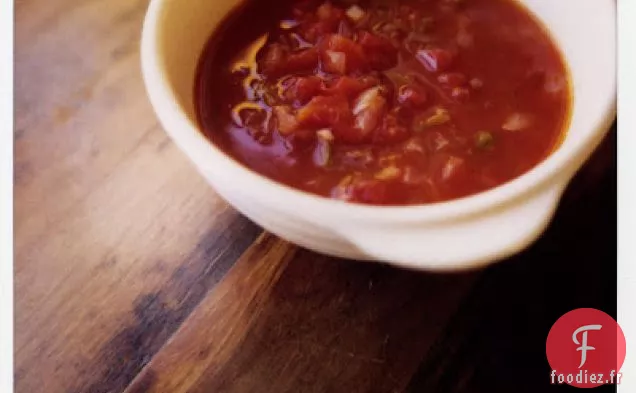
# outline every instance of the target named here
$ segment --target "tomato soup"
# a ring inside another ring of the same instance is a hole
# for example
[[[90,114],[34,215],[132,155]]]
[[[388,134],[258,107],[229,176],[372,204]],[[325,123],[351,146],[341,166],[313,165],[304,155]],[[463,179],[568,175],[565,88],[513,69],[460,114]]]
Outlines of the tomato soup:
[[[265,176],[299,190],[349,202],[382,205],[427,204],[455,199],[487,190],[518,177],[545,159],[559,143],[568,121],[571,102],[569,80],[564,60],[545,28],[523,7],[513,0],[447,0],[289,1],[248,1],[222,23],[212,37],[201,58],[194,93],[199,124],[207,137],[226,153],[245,166]]]

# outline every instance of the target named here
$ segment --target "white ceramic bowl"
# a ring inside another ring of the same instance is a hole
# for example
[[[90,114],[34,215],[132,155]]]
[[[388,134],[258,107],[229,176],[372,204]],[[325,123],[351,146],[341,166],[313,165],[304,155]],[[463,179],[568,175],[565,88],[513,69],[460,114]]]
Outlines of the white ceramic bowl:
[[[207,41],[220,22],[241,0],[151,0],[144,24],[141,50],[143,74],[150,99],[158,117],[166,131],[220,195],[238,210],[264,228],[291,242],[325,254],[356,259],[383,261],[410,268],[432,270],[453,270],[481,266],[511,255],[525,248],[541,234],[552,217],[566,185],[604,137],[616,114],[616,55],[615,50],[616,0],[522,0],[524,4],[544,22],[562,50],[571,71],[574,99],[571,123],[563,144],[548,158],[526,174],[497,188],[462,199],[430,205],[399,207],[381,207],[350,204],[300,192],[263,177],[236,162],[210,143],[198,130],[193,103],[194,78],[199,57]]]

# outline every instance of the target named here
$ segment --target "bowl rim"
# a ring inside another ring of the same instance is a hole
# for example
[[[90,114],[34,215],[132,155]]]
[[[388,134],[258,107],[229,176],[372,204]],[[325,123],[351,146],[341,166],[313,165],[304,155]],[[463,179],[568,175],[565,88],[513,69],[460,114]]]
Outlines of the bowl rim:
[[[223,171],[214,172],[231,180],[235,183],[249,184],[260,190],[259,199],[275,205],[282,201],[300,211],[319,213],[323,218],[341,221],[345,218],[358,221],[377,222],[397,221],[412,223],[447,221],[472,216],[503,207],[553,185],[563,187],[603,139],[616,116],[617,105],[616,88],[616,58],[612,59],[612,86],[607,90],[613,92],[610,96],[599,98],[600,106],[592,121],[585,126],[591,131],[586,138],[578,138],[571,142],[567,148],[557,147],[548,157],[520,176],[493,188],[460,198],[428,204],[412,205],[370,205],[346,202],[309,193],[278,182],[256,172],[232,158],[207,139],[177,101],[175,93],[165,77],[159,44],[160,27],[159,23],[162,6],[168,0],[151,0],[143,24],[141,43],[141,60],[143,81],[154,111],[165,130],[175,142],[197,166],[203,166],[213,171],[215,167],[222,167]],[[570,130],[576,98],[573,93],[568,123],[563,132],[567,134]],[[568,74],[571,75],[567,56],[562,52]],[[612,6],[612,12],[616,17],[616,4],[610,1],[607,6]],[[612,43],[616,55],[616,41]]]

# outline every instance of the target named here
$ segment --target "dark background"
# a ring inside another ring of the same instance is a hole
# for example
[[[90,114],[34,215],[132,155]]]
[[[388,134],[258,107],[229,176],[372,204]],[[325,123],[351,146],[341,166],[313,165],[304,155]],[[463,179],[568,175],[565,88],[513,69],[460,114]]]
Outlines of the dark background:
[[[574,387],[549,384],[550,369],[546,359],[545,344],[548,333],[554,322],[565,313],[577,308],[595,308],[604,311],[616,319],[617,299],[617,195],[616,130],[615,126],[594,156],[578,174],[566,192],[553,222],[542,238],[524,253],[489,269],[465,300],[455,318],[435,346],[436,356],[430,356],[421,366],[409,386],[409,392],[510,392],[577,391]],[[607,385],[593,390],[604,392],[616,391],[616,387]]]

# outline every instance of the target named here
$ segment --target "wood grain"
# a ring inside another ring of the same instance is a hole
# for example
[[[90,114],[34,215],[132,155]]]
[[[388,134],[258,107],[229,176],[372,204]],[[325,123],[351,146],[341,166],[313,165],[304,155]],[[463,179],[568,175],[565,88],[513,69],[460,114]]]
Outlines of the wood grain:
[[[326,392],[389,392],[403,389],[432,342],[443,328],[464,293],[478,274],[474,273],[447,276],[422,274],[398,270],[381,265],[335,260],[306,251],[297,251],[295,257],[287,263],[290,246],[268,235],[248,250],[226,277],[201,303],[170,342],[159,352],[127,392]]]
[[[33,1],[16,2],[15,252],[16,323],[16,389],[20,392],[52,392],[121,391],[248,245],[261,230],[238,215],[214,194],[160,129],[148,103],[140,77],[138,47],[141,23],[147,1]]]
[[[610,137],[571,187],[547,236],[529,251],[486,271],[452,275],[431,275],[394,269],[383,265],[331,259],[298,248],[269,235],[227,206],[202,179],[157,124],[141,82],[138,47],[143,17],[148,0],[16,0],[15,101],[15,365],[16,391],[21,393],[210,392],[361,392],[508,391],[519,386],[510,378],[491,385],[493,367],[519,372],[504,356],[523,356],[505,349],[520,345],[515,335],[506,333],[506,314],[529,324],[523,337],[535,343],[528,369],[535,373],[544,373],[545,361],[538,345],[545,337],[545,326],[577,299],[611,310],[615,282],[610,278],[615,259],[615,224],[611,201],[615,196],[615,140]],[[569,270],[578,270],[578,278],[596,273],[601,279],[596,287],[564,286],[572,293],[563,301],[550,306]],[[499,353],[493,362],[484,356]],[[580,241],[591,246],[576,248]]]

